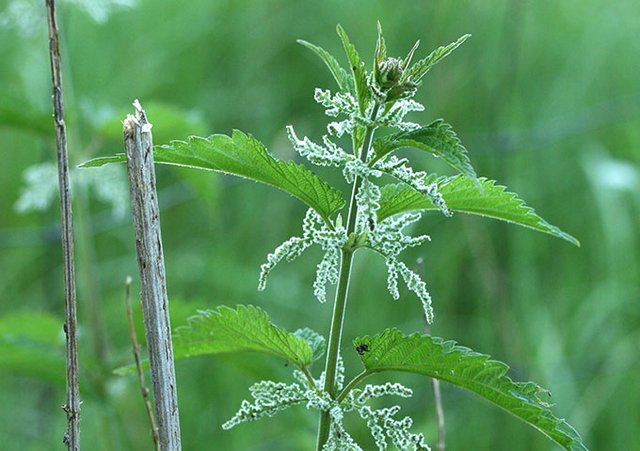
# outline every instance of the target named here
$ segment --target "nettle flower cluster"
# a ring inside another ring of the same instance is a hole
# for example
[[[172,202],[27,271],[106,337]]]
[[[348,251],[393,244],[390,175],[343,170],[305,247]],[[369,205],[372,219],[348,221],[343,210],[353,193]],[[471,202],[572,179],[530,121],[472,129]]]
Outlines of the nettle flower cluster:
[[[385,396],[398,396],[406,399],[412,396],[413,391],[399,383],[387,383],[379,385],[366,384],[363,389],[352,389],[342,398],[334,399],[327,393],[317,388],[324,385],[325,372],[317,379],[311,378],[298,369],[293,374],[296,381],[292,383],[261,381],[250,387],[250,393],[254,401],[243,401],[239,410],[232,418],[223,424],[223,429],[228,430],[239,424],[254,421],[266,417],[270,417],[283,410],[296,405],[303,405],[310,410],[329,411],[331,422],[329,438],[323,447],[323,451],[363,451],[345,429],[343,422],[345,413],[356,412],[365,421],[379,450],[387,450],[389,442],[399,450],[428,450],[423,434],[414,434],[409,431],[412,425],[412,418],[395,419],[401,407],[374,409],[367,405],[371,400]],[[344,364],[339,357],[337,368],[336,389],[342,392],[345,378]]]
[[[426,317],[430,323],[433,318],[431,299],[424,283],[419,276],[397,257],[406,249],[419,245],[430,239],[428,235],[414,237],[404,233],[404,229],[421,218],[420,213],[409,213],[377,221],[381,193],[379,181],[383,175],[387,175],[412,187],[427,197],[445,216],[451,214],[435,183],[426,172],[413,170],[407,159],[391,155],[380,156],[366,147],[372,144],[364,142],[352,152],[345,151],[335,140],[349,134],[354,142],[358,142],[363,129],[372,132],[381,127],[409,131],[418,129],[421,125],[403,120],[409,112],[424,111],[424,106],[413,99],[418,85],[409,74],[408,67],[417,44],[405,59],[383,58],[379,44],[374,71],[367,78],[369,101],[364,109],[351,92],[333,92],[317,88],[313,98],[325,108],[326,115],[340,120],[330,122],[320,144],[306,137],[300,138],[291,125],[287,126],[287,135],[296,152],[314,165],[340,168],[345,179],[350,184],[357,180],[359,184],[356,200],[355,230],[349,235],[340,215],[334,222],[325,222],[313,209],[309,209],[303,221],[302,237],[293,237],[278,246],[261,267],[259,289],[265,289],[268,275],[281,260],[292,261],[314,244],[319,245],[325,253],[317,268],[313,294],[321,302],[326,302],[327,284],[336,284],[338,280],[341,250],[353,251],[359,248],[368,248],[384,256],[388,272],[388,289],[394,300],[399,298],[398,281],[400,277],[421,302]]]

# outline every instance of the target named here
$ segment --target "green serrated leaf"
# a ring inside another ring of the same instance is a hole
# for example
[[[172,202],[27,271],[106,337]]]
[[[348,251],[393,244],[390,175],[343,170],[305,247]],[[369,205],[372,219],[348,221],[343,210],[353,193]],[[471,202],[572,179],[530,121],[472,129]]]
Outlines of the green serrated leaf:
[[[299,199],[318,212],[325,221],[330,222],[329,217],[344,206],[344,201],[340,192],[330,186],[302,165],[289,161],[285,162],[276,159],[270,154],[262,143],[251,136],[235,129],[232,136],[218,134],[205,138],[192,136],[186,141],[174,141],[168,145],[156,147],[154,151],[154,160],[158,163],[222,172],[265,183],[280,189]],[[118,154],[112,157],[95,158],[79,166],[84,167],[95,167],[114,162],[123,162],[127,160],[124,154]]]
[[[416,333],[407,337],[394,328],[372,337],[366,336],[355,340],[354,344],[365,369],[365,375],[386,371],[397,371],[413,373],[427,376],[448,382],[477,394],[527,423],[567,450],[572,451],[587,450],[577,432],[566,422],[553,414],[544,398],[549,396],[547,392],[532,382],[518,383],[511,380],[506,374],[509,368],[506,364],[493,360],[487,355],[479,354],[465,347],[457,346],[454,342]]]
[[[377,23],[377,39],[376,48],[374,54],[374,70],[387,58],[387,54],[386,45],[383,34],[381,25],[379,21]]]
[[[297,337],[302,338],[308,343],[311,348],[313,352],[313,360],[315,361],[321,358],[324,354],[326,350],[326,339],[321,335],[309,328],[295,330],[294,335]]]
[[[354,82],[356,94],[361,113],[364,113],[370,100],[370,92],[368,86],[365,65],[354,46],[350,42],[348,36],[342,27],[338,24],[337,31],[342,41],[346,54],[348,58]]]
[[[321,58],[329,69],[337,83],[340,91],[347,92],[352,91],[350,84],[351,80],[346,70],[341,67],[335,58],[328,52],[322,48],[306,41],[300,39],[296,41],[311,50]]]
[[[415,63],[405,74],[403,81],[405,81],[410,78],[414,83],[419,83],[429,70],[438,63],[450,54],[472,35],[465,34],[456,41],[445,46],[441,46],[432,52],[425,58]]]
[[[234,309],[223,306],[216,309],[199,311],[198,315],[190,318],[187,326],[177,328],[173,336],[174,351],[176,359],[204,355],[245,351],[265,353],[291,362],[299,367],[306,367],[312,363],[314,351],[305,339],[278,327],[271,323],[266,312],[257,307],[239,305]]]
[[[438,188],[444,199],[449,210],[492,218],[515,224],[552,235],[565,240],[577,246],[581,245],[578,240],[557,227],[550,224],[542,218],[530,207],[514,193],[508,192],[504,186],[496,185],[496,181],[483,178],[478,178],[482,191],[467,177],[457,176],[455,177],[438,179]],[[429,199],[414,189],[404,184],[391,184],[382,188],[378,221],[400,213],[419,210],[438,210]]]
[[[400,148],[407,147],[413,147],[430,153],[441,158],[458,171],[471,179],[479,188],[479,184],[475,171],[472,166],[465,148],[451,126],[442,119],[438,119],[430,124],[415,130],[395,133],[376,139],[373,145],[376,155],[374,162]]]

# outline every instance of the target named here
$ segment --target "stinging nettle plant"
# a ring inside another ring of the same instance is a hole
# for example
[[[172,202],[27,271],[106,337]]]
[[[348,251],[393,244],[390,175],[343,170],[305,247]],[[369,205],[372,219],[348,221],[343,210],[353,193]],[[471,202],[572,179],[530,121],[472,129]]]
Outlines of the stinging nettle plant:
[[[257,139],[236,129],[230,136],[216,134],[207,138],[193,137],[155,148],[154,159],[159,163],[223,172],[272,185],[296,197],[309,207],[302,222],[302,233],[287,240],[270,253],[260,269],[258,289],[265,289],[269,274],[281,260],[292,261],[314,244],[325,252],[317,267],[312,292],[319,302],[326,302],[328,285],[337,285],[328,340],[306,327],[290,333],[272,324],[264,310],[253,306],[225,307],[201,312],[173,334],[175,358],[230,352],[249,351],[266,353],[291,363],[295,368],[290,382],[260,381],[249,389],[252,401],[243,401],[237,413],[221,426],[226,429],[272,415],[295,405],[320,411],[317,450],[361,450],[343,424],[344,414],[355,413],[365,420],[378,449],[429,450],[424,434],[411,432],[412,418],[399,416],[400,407],[372,408],[370,400],[384,396],[411,397],[412,390],[398,383],[361,384],[371,374],[390,371],[409,372],[445,381],[474,393],[518,417],[567,450],[586,450],[578,434],[568,423],[551,413],[547,392],[532,382],[518,383],[506,376],[509,366],[447,340],[418,333],[405,335],[395,328],[354,340],[352,351],[357,353],[362,364],[361,372],[348,382],[340,353],[351,265],[355,251],[363,249],[377,253],[386,261],[388,292],[398,300],[400,280],[416,296],[429,323],[434,317],[431,299],[424,281],[400,258],[403,251],[430,241],[428,235],[412,236],[408,231],[410,225],[420,220],[423,212],[436,211],[448,217],[457,212],[473,214],[510,222],[558,237],[578,245],[576,239],[546,222],[514,194],[489,179],[477,177],[466,151],[450,125],[440,119],[424,126],[404,120],[408,112],[424,111],[424,106],[413,99],[428,71],[468,39],[469,34],[413,63],[419,40],[404,58],[389,57],[379,23],[372,71],[368,70],[340,25],[337,30],[347,56],[349,70],[345,70],[332,55],[320,47],[302,40],[298,42],[322,58],[338,85],[335,91],[316,88],[314,98],[334,121],[329,123],[320,143],[298,135],[291,124],[285,129],[295,151],[314,165],[338,168],[352,188],[348,205],[341,194],[301,164],[276,160]],[[407,159],[393,154],[403,147],[417,148],[442,159],[459,174],[450,177],[414,170]],[[123,154],[85,162],[84,167],[95,167],[111,162],[126,161]],[[345,150],[336,142],[345,135],[351,138],[351,149]],[[317,375],[316,364],[325,355],[325,369]],[[397,129],[392,133],[376,136],[378,129]]]

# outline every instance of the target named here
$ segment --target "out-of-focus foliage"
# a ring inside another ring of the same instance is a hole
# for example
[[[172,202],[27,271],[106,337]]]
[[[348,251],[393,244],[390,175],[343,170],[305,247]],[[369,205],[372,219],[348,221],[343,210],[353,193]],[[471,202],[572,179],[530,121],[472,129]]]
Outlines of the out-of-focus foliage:
[[[432,236],[432,242],[406,256],[425,259],[425,277],[434,301],[434,333],[511,363],[514,379],[535,380],[552,391],[555,412],[575,426],[591,449],[640,449],[633,441],[640,421],[639,363],[640,347],[640,110],[639,5],[636,0],[539,2],[500,0],[490,2],[402,1],[384,3],[327,1],[191,2],[103,0],[91,2],[61,1],[65,97],[72,163],[121,151],[121,122],[135,97],[140,99],[151,121],[156,144],[239,129],[252,133],[279,159],[294,158],[283,127],[293,123],[303,136],[320,137],[323,112],[312,100],[314,87],[333,88],[330,71],[295,39],[313,42],[336,55],[342,54],[333,30],[341,22],[366,62],[373,56],[376,19],[384,26],[389,55],[405,55],[418,37],[427,50],[469,33],[473,35],[445,64],[431,68],[418,99],[429,108],[415,114],[424,124],[443,116],[455,127],[479,173],[500,181],[522,195],[544,217],[581,240],[582,248],[519,228],[462,215],[427,218],[415,227]],[[183,324],[197,309],[245,303],[267,308],[274,323],[291,330],[306,326],[327,335],[331,305],[315,302],[312,286],[316,256],[307,256],[273,274],[268,290],[257,292],[258,268],[271,248],[298,231],[305,207],[274,189],[223,176],[157,167],[173,325]],[[62,321],[62,272],[55,195],[48,209],[21,213],[14,209],[26,186],[22,176],[29,167],[55,162],[44,5],[20,0],[5,0],[0,5],[0,139],[3,145],[0,202],[0,320],[20,332],[20,348],[59,358]],[[132,362],[123,302],[125,276],[137,274],[131,221],[115,215],[112,200],[100,196],[94,182],[74,188],[77,246],[81,357],[83,364],[83,441],[97,451],[149,449],[147,424],[135,377],[113,375],[112,369]],[[219,426],[233,414],[250,385],[262,379],[286,378],[290,371],[267,357],[251,354],[179,361],[177,367],[184,448],[194,449],[283,450],[311,449],[318,418],[300,408],[275,418],[225,432]],[[64,422],[61,382],[23,366],[0,365],[0,412],[0,442],[22,450],[60,449]],[[444,397],[449,449],[508,450],[548,450],[549,442],[522,423],[504,420],[506,415],[445,384]],[[394,324],[407,335],[424,327],[419,305],[386,299],[384,265],[375,255],[357,254],[347,315],[346,342]],[[415,395],[402,408],[434,444],[435,418],[428,382],[409,374],[400,381],[414,389]],[[364,424],[349,425],[359,443],[373,445]],[[222,190],[235,201],[233,209],[217,201]],[[56,317],[60,336],[45,332]],[[450,175],[444,161],[436,172]]]
[[[64,354],[64,339],[58,327],[57,319],[54,315],[44,314],[35,311],[19,312],[4,315],[0,320],[0,369],[23,374],[39,379],[64,386],[66,372]]]

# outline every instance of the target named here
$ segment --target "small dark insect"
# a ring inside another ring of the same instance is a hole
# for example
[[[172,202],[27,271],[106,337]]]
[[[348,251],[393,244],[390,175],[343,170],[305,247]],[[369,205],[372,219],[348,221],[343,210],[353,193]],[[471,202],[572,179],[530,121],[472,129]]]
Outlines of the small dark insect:
[[[356,351],[357,351],[360,356],[369,350],[369,348],[367,344],[358,344],[360,345],[356,346]]]
[[[371,217],[369,217],[368,220],[368,226],[370,231],[374,231],[375,227],[375,223],[373,218]]]

